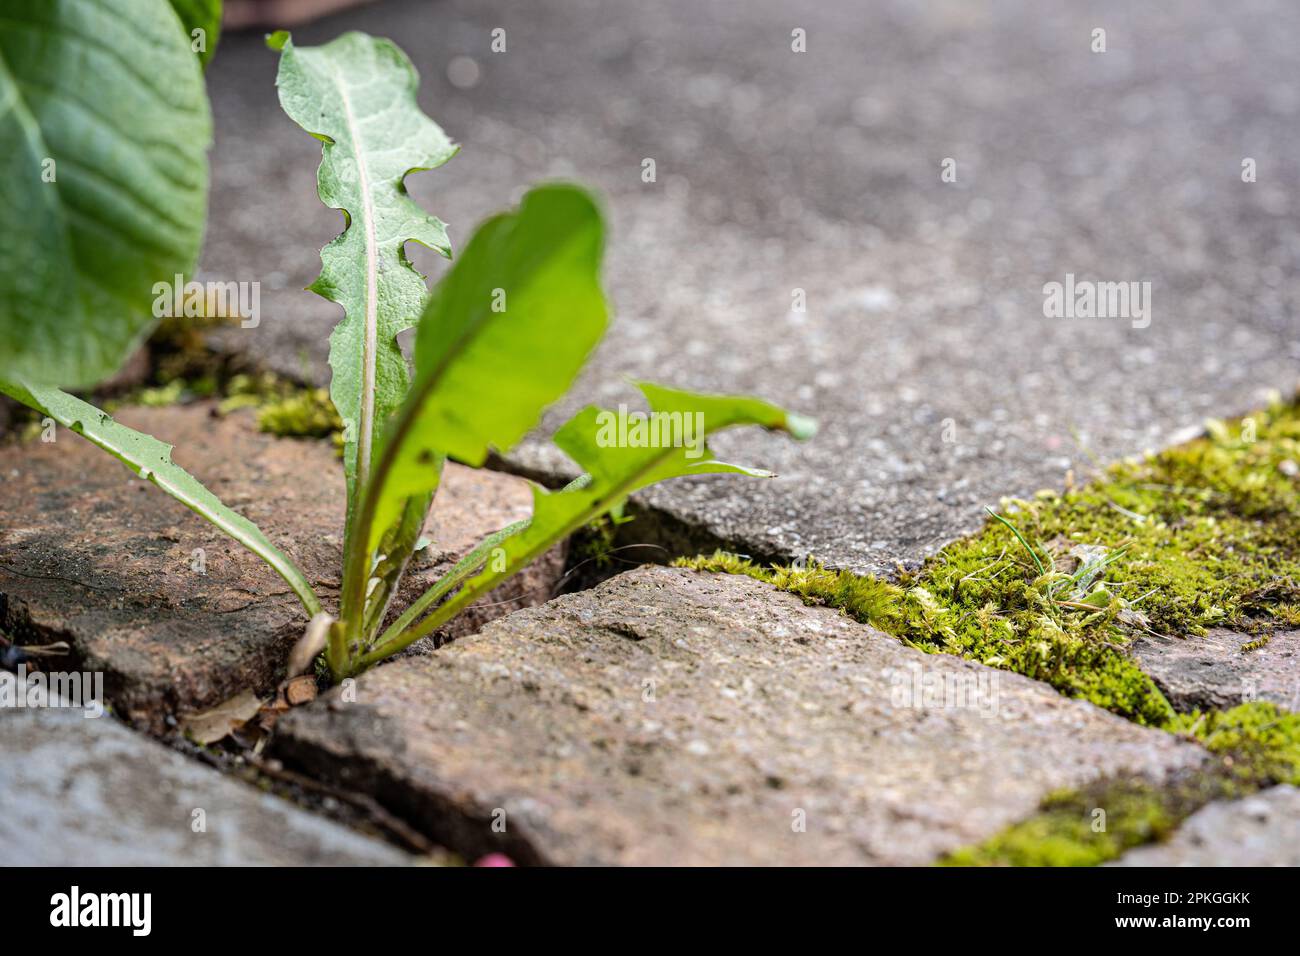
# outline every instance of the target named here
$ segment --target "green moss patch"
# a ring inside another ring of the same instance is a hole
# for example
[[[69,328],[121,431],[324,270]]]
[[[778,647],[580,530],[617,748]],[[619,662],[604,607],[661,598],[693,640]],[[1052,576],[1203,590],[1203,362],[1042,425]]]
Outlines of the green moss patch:
[[[148,343],[150,368],[145,384],[102,401],[102,407],[111,413],[125,406],[140,405],[155,407],[188,403],[200,399],[217,398],[220,412],[227,413],[242,408],[254,408],[260,431],[284,437],[332,439],[341,450],[342,423],[326,388],[304,386],[287,377],[264,369],[250,368],[248,360],[214,352],[206,345],[206,334],[210,329],[238,322],[237,317],[212,316],[162,320]]]
[[[1178,716],[1166,729],[1189,736],[1224,758],[1224,766],[1234,780],[1251,787],[1281,784],[1300,786],[1300,715],[1280,709],[1274,703],[1261,701],[1243,704],[1225,711],[1196,712]]]
[[[1036,815],[1013,825],[983,843],[957,851],[940,862],[945,865],[1079,866],[1099,864],[1118,857],[1127,849],[1165,838],[1190,814],[1212,800],[1240,798],[1268,786],[1285,783],[1300,785],[1300,715],[1281,710],[1271,703],[1254,701],[1226,711],[1178,715],[1166,728],[1198,741],[1220,759],[1206,772],[1186,774],[1157,786],[1143,780],[1108,780],[1082,790],[1064,791],[1045,797]]]
[[[1194,637],[1212,626],[1230,626],[1265,637],[1270,629],[1297,624],[1300,599],[1300,403],[1281,403],[1230,424],[1212,422],[1207,436],[1174,449],[1117,464],[1088,486],[1001,502],[1002,517],[989,520],[980,532],[950,544],[916,571],[890,582],[820,567],[763,567],[724,553],[679,561],[679,566],[749,575],[800,595],[807,602],[831,605],[924,651],[955,654],[1047,682],[1069,696],[1082,698],[1139,723],[1162,727],[1176,720],[1170,705],[1126,650],[1132,637],[1145,631]]]
[[[1106,781],[1083,791],[1062,791],[1045,797],[1036,815],[1011,826],[982,844],[956,851],[939,862],[944,866],[1093,866],[1119,857],[1125,850],[1169,836],[1186,816],[1223,793],[1222,780],[1215,775],[1167,783],[1158,787],[1141,780]]]
[[[197,399],[217,398],[219,412],[224,415],[245,407],[255,409],[259,430],[281,437],[312,438],[331,438],[341,447],[342,422],[325,388],[307,387],[270,372],[236,373],[224,378],[210,376],[172,379],[165,384],[140,387],[104,403],[105,410],[112,413],[123,407],[140,406],[158,407],[188,403]]]
[[[255,407],[260,430],[282,437],[332,438],[341,443],[342,421],[325,388],[300,386],[268,372],[257,375],[236,375],[229,383],[219,409],[224,413],[243,407]]]

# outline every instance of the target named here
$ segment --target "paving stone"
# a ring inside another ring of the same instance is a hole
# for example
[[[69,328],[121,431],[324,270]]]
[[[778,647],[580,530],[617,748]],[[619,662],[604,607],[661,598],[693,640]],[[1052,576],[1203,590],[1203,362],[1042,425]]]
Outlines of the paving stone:
[[[1141,668],[1151,675],[1176,709],[1185,712],[1197,709],[1229,708],[1249,700],[1268,700],[1290,710],[1300,709],[1300,630],[1281,631],[1272,634],[1267,644],[1252,651],[1243,651],[1241,646],[1260,638],[1224,629],[1211,629],[1204,637],[1145,636],[1134,641],[1132,647]]]
[[[1046,685],[949,656],[924,655],[831,609],[812,607],[749,578],[647,566],[534,609],[517,612],[425,658],[395,661],[360,677],[353,702],[332,694],[281,719],[273,745],[280,758],[371,794],[467,857],[499,849],[520,862],[576,864],[920,864],[1031,814],[1045,793],[1123,771],[1159,776],[1205,759],[1201,748],[1060,696]],[[502,809],[507,829],[498,835],[491,824]]]
[[[824,430],[807,446],[760,434],[724,437],[719,451],[782,474],[770,483],[711,477],[669,483],[640,496],[690,545],[722,544],[761,557],[811,554],[855,570],[887,571],[930,552],[984,521],[983,504],[1061,484],[1068,468],[1089,469],[1073,435],[1104,460],[1163,445],[1203,419],[1257,406],[1264,388],[1293,388],[1300,351],[1300,225],[1292,183],[1300,179],[1299,4],[1254,0],[1229,19],[1215,0],[1185,0],[1174,8],[1116,0],[1080,5],[1017,0],[939,3],[759,0],[532,0],[395,0],[326,19],[297,32],[304,45],[357,28],[398,39],[422,72],[422,104],[465,148],[443,169],[410,177],[411,193],[449,225],[454,246],[463,246],[474,224],[516,198],[523,185],[558,175],[592,183],[605,194],[611,224],[606,275],[618,318],[592,369],[551,425],[579,403],[632,401],[624,375],[662,379],[686,387],[758,393],[819,417]],[[320,146],[281,114],[272,88],[277,61],[257,33],[226,35],[208,74],[217,129],[205,278],[262,280],[262,325],[226,332],[225,346],[264,357],[288,373],[326,378],[326,338],[339,310],[303,290],[319,270],[318,249],[339,231],[340,215],[320,205],[314,184]],[[1070,273],[1089,281],[1151,281],[1152,320],[1045,318],[1043,286]],[[516,466],[559,473],[566,465],[539,442],[516,455]],[[507,53],[490,53],[491,30],[506,28]],[[1108,30],[1108,52],[1091,53],[1092,30]],[[1257,161],[1257,183],[1241,181],[1243,156]],[[807,53],[791,52],[793,28],[807,30]],[[940,181],[943,158],[956,160],[957,182]],[[642,159],[656,160],[656,183],[642,183]],[[442,263],[416,249],[417,262],[435,276]],[[807,312],[792,312],[794,289],[806,292]]]
[[[1288,785],[1281,785],[1244,799],[1211,803],[1189,817],[1166,843],[1134,849],[1110,865],[1135,867],[1200,866],[1300,866],[1300,790]]]
[[[129,718],[159,731],[166,713],[212,706],[248,688],[264,693],[281,679],[289,649],[302,633],[306,617],[293,593],[263,562],[97,448],[62,429],[51,444],[37,441],[7,448],[0,483],[0,626],[26,644],[68,640],[81,666],[104,671],[108,700]],[[248,411],[217,418],[208,403],[183,407],[124,410],[119,420],[177,445],[173,456],[230,506],[253,520],[302,567],[327,606],[336,601],[341,564],[344,493],[341,466],[327,442],[278,439],[259,433]],[[437,542],[411,572],[399,599],[413,598],[481,537],[529,514],[532,497],[525,481],[511,476],[450,466],[429,533]],[[564,552],[561,547],[450,624],[443,638],[470,632],[495,615],[547,599],[563,571]],[[197,549],[202,549],[205,574],[194,571]]]
[[[410,858],[394,848],[223,775],[129,729],[108,716],[86,720],[78,710],[9,710],[0,714],[0,759],[6,770],[0,777],[0,866],[99,866],[400,865]],[[199,819],[206,829],[195,832]]]

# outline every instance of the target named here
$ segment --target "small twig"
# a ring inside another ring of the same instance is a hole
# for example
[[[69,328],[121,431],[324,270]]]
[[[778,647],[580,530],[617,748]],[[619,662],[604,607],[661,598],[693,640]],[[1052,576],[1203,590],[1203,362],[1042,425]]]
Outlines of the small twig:
[[[287,678],[292,678],[306,672],[311,666],[316,657],[325,649],[329,630],[335,619],[327,613],[321,612],[311,618],[303,635],[295,644],[289,657],[287,672]]]
[[[17,648],[24,656],[64,656],[71,653],[71,647],[67,641],[58,641],[43,645],[20,645],[5,632],[0,629],[0,645]]]

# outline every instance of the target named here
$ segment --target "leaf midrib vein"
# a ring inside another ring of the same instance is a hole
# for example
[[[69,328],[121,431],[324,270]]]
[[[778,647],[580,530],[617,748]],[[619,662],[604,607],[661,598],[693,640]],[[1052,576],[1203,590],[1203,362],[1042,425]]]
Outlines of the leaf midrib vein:
[[[340,94],[350,144],[357,164],[367,260],[366,293],[362,350],[362,389],[356,466],[357,484],[363,488],[368,477],[372,442],[377,342],[377,243],[373,204],[369,189],[368,169],[360,142],[359,130],[346,86],[335,65],[331,63],[331,70]]]

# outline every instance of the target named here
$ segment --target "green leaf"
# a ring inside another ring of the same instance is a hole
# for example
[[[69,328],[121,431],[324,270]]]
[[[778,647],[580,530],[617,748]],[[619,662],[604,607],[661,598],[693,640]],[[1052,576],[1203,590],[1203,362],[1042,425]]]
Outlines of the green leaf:
[[[415,509],[422,520],[438,486],[443,462],[449,455],[479,466],[490,449],[506,452],[536,423],[545,407],[563,394],[604,332],[607,311],[598,276],[603,238],[602,218],[592,198],[578,187],[556,184],[529,191],[516,212],[499,215],[482,224],[428,301],[417,330],[415,382],[399,411],[384,432],[372,481],[366,488],[345,565],[341,610],[349,644],[375,632],[417,537],[396,531],[399,525],[410,530]],[[341,665],[342,644],[331,646],[331,665]]]
[[[396,338],[420,313],[428,293],[423,278],[406,259],[404,244],[413,240],[450,257],[450,247],[444,224],[421,209],[407,194],[404,179],[409,173],[442,165],[458,151],[439,127],[421,112],[416,101],[417,74],[407,57],[391,42],[352,31],[321,47],[299,49],[283,31],[268,39],[272,48],[282,50],[277,81],[282,109],[303,128],[324,143],[317,188],[322,202],[345,213],[346,230],[322,250],[322,272],[310,289],[343,306],[345,314],[330,336],[331,396],[345,424],[345,468],[349,492],[349,538],[357,493],[369,476],[378,427],[401,404],[409,383],[407,364]]]
[[[589,194],[574,186],[547,185],[528,192],[517,211],[488,219],[476,232],[453,267],[435,289],[419,322],[415,354],[416,379],[398,417],[385,433],[374,517],[368,534],[371,548],[394,522],[408,498],[436,489],[441,457],[450,457],[481,466],[490,449],[505,453],[536,425],[544,409],[564,394],[605,331],[607,308],[598,279],[604,232],[600,212]]]
[[[73,396],[51,387],[0,381],[0,391],[58,422],[119,459],[138,476],[147,479],[260,557],[287,582],[300,599],[310,616],[321,611],[319,601],[303,574],[287,555],[274,546],[254,523],[230,509],[186,471],[171,461],[172,446],[114,421],[108,414]]]
[[[812,420],[754,398],[699,394],[642,383],[641,389],[661,430],[653,444],[637,444],[631,428],[620,428],[620,413],[587,406],[560,428],[553,440],[590,476],[554,493],[535,486],[533,515],[528,525],[500,541],[501,550],[481,573],[467,582],[457,594],[418,624],[399,632],[388,631],[358,663],[364,669],[430,632],[536,559],[554,544],[588,522],[618,506],[633,492],[667,478],[714,473],[733,473],[772,478],[768,472],[715,460],[702,437],[736,425],[754,425],[787,432],[799,440],[811,437],[817,428]],[[433,589],[445,591],[440,581]]]
[[[495,532],[482,540],[401,614],[386,631],[381,641],[385,641],[396,637],[419,620],[426,610],[482,567],[498,546],[506,539],[526,529],[531,524],[531,518],[515,522]],[[591,475],[581,475],[565,486],[564,491],[570,491],[590,485]]]
[[[168,0],[61,0],[54,2],[7,3],[0,24],[0,272],[0,378],[85,387],[113,373],[155,323],[156,287],[192,270],[199,251],[205,217],[211,120],[200,68]]]
[[[511,524],[488,536],[460,559],[396,619],[385,634],[384,639],[397,637],[408,627],[417,622],[426,610],[482,567],[497,547],[505,540],[528,527],[530,521],[526,519]]]
[[[366,634],[377,633],[408,564],[417,549],[432,500],[432,494],[422,494],[408,499],[400,521],[391,528],[378,544],[379,558],[369,576],[373,583],[365,595],[366,608],[363,629]]]
[[[219,40],[222,14],[222,0],[170,0],[172,6],[182,24],[186,41],[205,68],[214,54]]]

